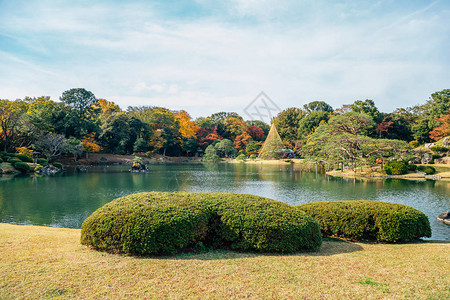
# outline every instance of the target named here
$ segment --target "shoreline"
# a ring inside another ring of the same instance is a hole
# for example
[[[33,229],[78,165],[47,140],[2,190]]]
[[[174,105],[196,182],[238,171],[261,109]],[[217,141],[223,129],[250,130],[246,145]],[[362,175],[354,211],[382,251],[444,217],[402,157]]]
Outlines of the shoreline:
[[[362,172],[346,170],[344,171],[327,171],[325,174],[335,177],[359,178],[388,179],[425,180],[435,180],[450,181],[450,165],[442,164],[435,164],[434,167],[449,169],[445,171],[437,171],[437,173],[432,175],[424,175],[416,173],[412,173],[401,175],[386,175],[376,171]],[[131,155],[122,155],[98,153],[90,153],[88,159],[84,158],[74,161],[73,158],[66,157],[60,160],[65,165],[70,166],[85,165],[83,166],[112,165],[118,164],[125,165],[131,165],[135,156]],[[288,159],[260,160],[260,159],[240,161],[230,158],[223,158],[217,163],[263,165],[300,165],[306,169],[314,169],[315,164],[304,159]],[[185,157],[187,156],[173,157],[157,155],[151,158],[139,156],[148,164],[169,163],[179,163],[194,164],[207,163],[201,161],[201,157]]]

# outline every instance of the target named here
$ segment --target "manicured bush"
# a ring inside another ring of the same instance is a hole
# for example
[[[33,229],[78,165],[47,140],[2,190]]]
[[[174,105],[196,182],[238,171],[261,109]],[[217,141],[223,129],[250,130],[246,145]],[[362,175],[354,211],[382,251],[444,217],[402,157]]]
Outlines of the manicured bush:
[[[432,150],[434,152],[446,152],[450,150],[449,148],[442,146],[437,145],[430,148],[430,150]]]
[[[23,162],[17,162],[14,164],[14,168],[23,173],[29,172],[30,171],[30,167],[27,163]]]
[[[33,161],[33,159],[32,158],[25,155],[22,155],[18,154],[20,155],[15,156],[19,159],[24,162],[27,162],[32,163]]]
[[[46,159],[42,158],[38,158],[37,161],[37,163],[43,166],[45,166],[49,165],[49,163]]]
[[[417,169],[418,171],[426,173],[427,175],[431,175],[435,173],[436,173],[436,169],[434,167],[430,166],[421,166],[423,165],[417,167]]]
[[[432,157],[433,160],[436,159],[440,158],[441,156],[438,154],[433,154]]]
[[[427,216],[421,212],[409,206],[378,201],[350,200],[348,201],[336,201],[318,202],[302,204],[297,207],[310,215],[318,221],[321,226],[323,236],[333,236],[352,239],[353,240],[367,240],[383,242],[399,242],[416,240],[422,237],[431,237],[431,229]]]
[[[114,200],[100,208],[82,223],[81,243],[101,250],[121,252],[144,255],[153,254],[168,254],[203,247],[258,251],[263,252],[294,252],[303,249],[315,249],[319,247],[322,240],[318,223],[303,212],[289,205],[273,200],[257,196],[228,193],[190,193],[182,192],[172,193],[151,192],[131,195]]]
[[[390,161],[386,163],[383,168],[387,175],[402,175],[407,173],[407,167],[405,163],[401,161]]]
[[[407,167],[408,170],[411,171],[415,171],[417,169],[417,165],[413,164],[408,164]]]
[[[22,162],[19,158],[15,157],[9,157],[7,161],[12,164],[14,165],[14,164],[18,162]]]
[[[62,163],[58,162],[53,162],[52,165],[57,168],[59,169],[63,169],[63,167]]]
[[[252,160],[255,160],[257,157],[257,155],[255,154],[251,154],[249,158]]]

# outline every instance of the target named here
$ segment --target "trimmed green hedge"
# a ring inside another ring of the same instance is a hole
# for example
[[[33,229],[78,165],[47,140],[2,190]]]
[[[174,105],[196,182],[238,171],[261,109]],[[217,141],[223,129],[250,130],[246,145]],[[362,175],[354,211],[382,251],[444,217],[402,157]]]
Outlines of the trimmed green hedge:
[[[321,226],[322,236],[333,236],[347,238],[354,240],[367,240],[383,242],[401,242],[417,240],[423,237],[431,237],[431,229],[427,216],[421,212],[409,206],[398,204],[377,201],[355,200],[349,200],[347,201],[337,201],[317,202],[301,204],[297,207],[310,215],[318,221]]]
[[[13,157],[9,157],[7,161],[8,162],[12,164],[13,165],[18,162],[22,162],[19,158]]]
[[[81,243],[101,250],[122,252],[142,255],[155,254],[169,254],[192,249],[205,247],[266,252],[294,252],[303,249],[318,249],[322,241],[319,224],[305,213],[289,205],[273,200],[257,196],[228,193],[192,193],[180,192],[174,193],[151,192],[131,195],[114,200],[100,208],[82,223]]]
[[[49,164],[48,160],[47,160],[43,158],[37,158],[37,163],[43,166],[48,166]]]
[[[23,162],[17,162],[14,164],[14,168],[23,173],[26,173],[30,171],[30,167],[27,163]]]
[[[425,175],[431,175],[435,173],[436,173],[436,169],[434,167],[430,166],[425,166],[421,165],[417,167],[417,171],[423,172],[427,174]]]
[[[408,170],[406,165],[404,162],[398,161],[390,161],[386,163],[383,168],[387,175],[401,175],[406,174]]]
[[[32,158],[25,155],[21,155],[19,153],[16,157],[20,159],[21,161],[26,162],[32,163],[33,161],[33,159]]]
[[[52,165],[57,168],[62,170],[63,168],[63,167],[62,163],[58,162],[53,162]]]

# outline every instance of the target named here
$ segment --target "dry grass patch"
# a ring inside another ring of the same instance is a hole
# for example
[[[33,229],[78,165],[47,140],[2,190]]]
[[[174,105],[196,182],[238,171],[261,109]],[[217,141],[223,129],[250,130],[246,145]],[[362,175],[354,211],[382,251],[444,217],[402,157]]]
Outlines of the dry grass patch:
[[[235,298],[272,299],[303,298],[312,299],[341,298],[374,299],[385,298],[450,299],[450,279],[445,267],[449,264],[450,242],[432,242],[408,244],[367,244],[338,241],[324,241],[320,252],[289,255],[266,255],[225,251],[216,251],[198,254],[187,254],[170,257],[160,257],[144,258],[98,252],[80,245],[80,230],[0,224],[0,299],[76,298],[91,299],[105,298],[118,299],[126,297],[143,298],[190,298],[231,299]]]

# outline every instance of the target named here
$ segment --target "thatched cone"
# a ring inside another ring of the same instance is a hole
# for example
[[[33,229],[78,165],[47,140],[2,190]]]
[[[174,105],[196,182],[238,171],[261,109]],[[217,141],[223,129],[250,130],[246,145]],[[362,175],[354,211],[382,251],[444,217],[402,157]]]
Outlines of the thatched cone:
[[[281,139],[275,126],[275,122],[273,122],[271,128],[265,141],[259,152],[259,157],[264,159],[277,157],[283,154],[285,150],[285,147]]]

